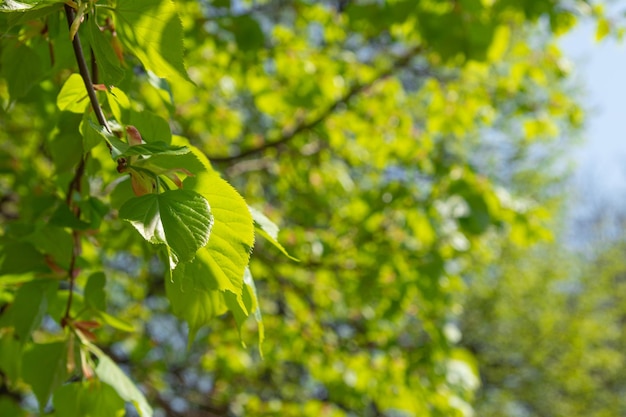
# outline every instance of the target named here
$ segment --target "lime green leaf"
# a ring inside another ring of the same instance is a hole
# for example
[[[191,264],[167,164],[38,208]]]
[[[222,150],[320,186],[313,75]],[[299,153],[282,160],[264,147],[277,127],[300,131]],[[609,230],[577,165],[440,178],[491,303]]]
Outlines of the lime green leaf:
[[[174,3],[170,0],[119,0],[115,11],[115,15],[117,19],[116,26],[120,39],[125,45],[143,64],[145,68],[153,72],[159,77],[168,78],[177,76],[189,80],[183,61],[183,36],[182,25],[176,11]]]
[[[230,291],[236,294],[242,305],[243,275],[249,261],[250,253],[254,243],[254,230],[252,217],[245,201],[234,188],[213,171],[207,171],[196,176],[187,178],[185,182],[185,187],[189,184],[191,188],[202,194],[211,204],[214,223],[210,240],[207,246],[199,253],[198,262],[205,263],[206,279],[217,284],[217,288],[224,291]]]
[[[219,290],[207,288],[206,278],[201,275],[192,273],[193,269],[187,269],[188,273],[178,275],[175,281],[166,279],[166,294],[171,305],[172,311],[176,316],[186,321],[189,327],[189,343],[192,342],[199,328],[208,323],[214,318],[226,312],[227,308],[224,299],[223,293]],[[173,272],[176,272],[188,264],[182,264]],[[189,264],[198,264],[198,262],[193,262]]]
[[[39,403],[40,411],[44,408],[53,391],[63,383],[67,378],[66,364],[68,355],[67,350],[67,346],[65,342],[55,342],[57,343],[36,344],[24,352],[22,364],[22,377],[31,387]]]
[[[232,293],[226,292],[224,296],[226,304],[232,312],[237,323],[239,332],[241,337],[241,329],[247,317],[251,314],[253,314],[258,326],[258,336],[259,348],[262,344],[264,339],[264,327],[260,308],[258,303],[258,299],[256,289],[253,278],[248,267],[246,268],[243,279],[244,284],[243,297],[242,297],[246,310],[243,310]]]
[[[131,402],[135,406],[141,417],[152,417],[153,411],[145,397],[137,387],[115,363],[104,352],[90,344],[89,348],[99,361],[95,371],[96,374],[101,381],[111,386],[123,400]]]
[[[133,325],[117,317],[109,315],[103,311],[98,311],[98,315],[103,322],[108,325],[118,330],[126,332],[134,332],[135,330]]]
[[[65,111],[82,114],[89,104],[89,101],[86,89],[82,77],[78,74],[75,73],[70,75],[63,85],[59,94],[57,97],[57,106],[60,110]]]
[[[127,95],[120,89],[112,85],[106,92],[107,102],[110,108],[113,115],[120,123],[128,118],[126,116],[130,108],[130,101]]]
[[[173,270],[178,263],[191,260],[199,249],[207,244],[211,231],[213,219],[207,199],[197,193],[186,190],[172,190],[159,194],[150,194],[129,200],[120,208],[119,214],[121,218],[130,222],[146,240],[156,244],[162,243],[167,245],[170,249],[170,266]]]
[[[120,157],[124,157],[140,155],[148,156],[151,155],[183,155],[189,153],[189,148],[182,146],[171,146],[164,142],[153,142],[139,145],[130,146]]]
[[[298,259],[290,255],[282,245],[277,241],[279,229],[278,226],[274,223],[261,212],[251,207],[248,207],[254,220],[255,232],[259,235],[263,237],[279,250],[282,253],[290,259],[295,261],[299,261]]]
[[[88,19],[86,23],[88,27],[88,37],[90,45],[95,55],[103,82],[107,86],[117,85],[124,75],[124,71],[110,41],[100,29],[97,24],[96,19]]]
[[[93,417],[120,417],[125,415],[125,402],[110,385],[103,384],[96,380],[88,381],[67,384],[57,389],[54,393],[53,401],[54,407],[58,416],[67,417],[82,417],[86,416]]]
[[[89,276],[84,289],[84,300],[87,305],[97,310],[104,311],[106,310],[106,295],[105,291],[106,277],[103,272],[95,272]]]

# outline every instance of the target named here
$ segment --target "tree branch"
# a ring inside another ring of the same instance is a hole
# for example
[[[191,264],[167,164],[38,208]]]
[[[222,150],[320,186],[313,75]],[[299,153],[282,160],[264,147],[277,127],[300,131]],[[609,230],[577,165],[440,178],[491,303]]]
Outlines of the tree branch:
[[[400,69],[405,67],[415,55],[421,51],[421,47],[415,47],[398,57],[389,68],[379,73],[372,79],[367,82],[355,84],[341,97],[334,102],[316,117],[310,120],[304,120],[289,128],[283,129],[281,135],[276,139],[269,141],[258,147],[244,150],[237,154],[228,156],[220,156],[208,157],[213,162],[230,162],[245,158],[249,156],[261,153],[269,149],[278,147],[288,142],[300,133],[313,129],[329,117],[342,105],[347,104],[354,97],[373,86],[380,81],[392,75]]]
[[[104,127],[109,132],[111,132],[101,107],[97,98],[95,90],[92,83],[89,71],[78,33],[76,33],[72,41],[74,52],[79,69],[79,71],[85,85],[93,110],[100,125]],[[68,24],[70,28],[73,22],[76,17],[74,11],[71,6],[65,4],[64,7]]]
[[[75,56],[79,69],[79,71],[85,85],[91,105],[98,121],[110,133],[110,129],[105,116],[97,98],[78,33],[76,33],[72,41]],[[76,267],[76,262],[82,251],[80,232],[73,229],[72,234],[73,246],[68,270],[69,288],[69,293],[64,316],[61,322],[63,326],[67,325],[70,320],[71,305],[72,305],[75,280],[78,271]],[[69,185],[66,197],[66,204],[72,209],[76,217],[80,218],[81,212],[79,207],[72,204],[72,197],[75,191],[80,193],[82,178],[84,174],[87,157],[87,155],[84,155],[77,166],[73,177]],[[69,29],[77,16],[71,6],[65,3],[64,7]],[[93,77],[97,77],[97,68],[94,55],[92,50],[91,60]]]

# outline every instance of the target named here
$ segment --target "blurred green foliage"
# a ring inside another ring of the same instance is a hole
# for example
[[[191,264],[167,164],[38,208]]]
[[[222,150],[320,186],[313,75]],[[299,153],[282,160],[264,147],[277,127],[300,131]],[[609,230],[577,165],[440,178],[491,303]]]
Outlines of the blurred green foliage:
[[[546,300],[547,289],[569,272],[559,269],[546,276],[542,256],[520,280],[515,269],[537,241],[551,240],[550,219],[559,207],[550,187],[558,183],[552,146],[570,146],[568,139],[583,123],[582,109],[568,94],[569,67],[555,41],[585,15],[603,16],[585,2],[484,0],[438,1],[262,1],[132,0],[71,2],[79,16],[71,26],[91,62],[98,100],[115,135],[98,126],[76,66],[62,1],[4,1],[0,7],[0,217],[3,226],[0,235],[0,416],[31,415],[37,408],[46,415],[284,416],[461,416],[482,415],[505,413],[502,399],[543,405],[554,415],[577,415],[586,405],[580,386],[594,383],[593,369],[572,381],[562,405],[532,378],[517,380],[509,391],[502,368],[489,362],[543,366],[545,358],[528,358],[516,343],[526,336],[550,333],[568,316],[570,299],[562,294]],[[568,343],[601,344],[612,341],[566,332],[554,369],[546,368],[546,380],[561,396],[560,373],[577,362],[590,346],[569,349]],[[539,329],[523,327],[516,314],[526,297],[537,303]],[[614,354],[598,345],[602,371],[617,364]],[[493,295],[502,286],[507,297]],[[129,372],[138,389],[118,366]]]

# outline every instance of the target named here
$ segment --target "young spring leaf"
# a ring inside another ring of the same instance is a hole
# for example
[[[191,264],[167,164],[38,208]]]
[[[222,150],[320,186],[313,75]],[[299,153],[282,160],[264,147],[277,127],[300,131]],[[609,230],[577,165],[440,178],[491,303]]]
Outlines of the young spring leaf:
[[[246,268],[243,279],[244,283],[243,294],[242,298],[246,308],[245,310],[241,308],[236,298],[233,294],[228,292],[224,293],[224,298],[227,306],[232,312],[238,327],[239,332],[242,339],[241,329],[245,321],[250,315],[254,315],[258,328],[258,337],[259,349],[264,341],[264,327],[262,319],[261,311],[259,306],[255,283],[248,267]]]
[[[278,234],[279,230],[278,226],[274,223],[261,212],[252,207],[248,207],[254,220],[255,232],[264,238],[274,246],[287,257],[292,260],[298,262],[298,259],[290,255],[287,251],[278,241]]]
[[[130,222],[146,240],[156,244],[164,244],[168,246],[170,258],[170,268],[175,269],[178,263],[192,260],[199,249],[205,246],[209,240],[213,223],[213,218],[207,199],[196,192],[185,190],[169,190],[159,194],[150,194],[129,200],[120,208],[119,217]]]
[[[165,279],[166,294],[173,312],[176,316],[186,321],[189,327],[189,331],[188,342],[192,342],[199,328],[207,324],[214,318],[227,312],[227,307],[224,300],[224,293],[216,289],[207,289],[205,279],[201,274],[187,273],[179,276],[174,280]],[[177,271],[185,266],[190,266],[198,262],[192,262],[180,266],[175,271]]]
[[[119,0],[115,10],[116,26],[121,42],[141,61],[145,68],[162,78],[179,77],[189,80],[183,61],[183,45],[182,40],[183,36],[182,25],[176,11],[174,3],[170,0]]]
[[[79,74],[75,73],[70,75],[63,85],[57,97],[57,106],[60,110],[65,111],[82,114],[90,103],[88,97],[84,82]]]

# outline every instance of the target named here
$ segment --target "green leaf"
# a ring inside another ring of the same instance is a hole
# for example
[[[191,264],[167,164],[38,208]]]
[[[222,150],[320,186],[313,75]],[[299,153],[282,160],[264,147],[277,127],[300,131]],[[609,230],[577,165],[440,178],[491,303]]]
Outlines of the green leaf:
[[[129,221],[139,232],[144,238],[152,243],[167,245],[170,250],[170,266],[173,270],[178,263],[191,260],[199,249],[205,246],[209,240],[213,223],[213,219],[207,199],[197,193],[186,190],[170,190],[160,194],[149,194],[129,200],[120,208],[119,214],[120,218]]]
[[[145,397],[137,387],[115,363],[104,352],[90,344],[89,348],[99,361],[95,371],[96,374],[101,381],[111,386],[123,400],[131,402],[135,406],[141,417],[152,417],[153,411]]]
[[[0,339],[0,370],[5,374],[9,381],[13,384],[17,383],[20,373],[22,349],[23,344],[12,336],[11,334],[3,333]]]
[[[25,283],[18,290],[14,300],[7,311],[2,317],[1,327],[12,326],[20,340],[24,341],[28,340],[33,331],[40,326],[43,317],[47,310],[48,304],[48,298],[47,293],[50,288],[56,288],[55,281],[51,280],[38,280]]]
[[[98,311],[98,315],[103,322],[108,325],[118,330],[126,332],[134,332],[135,330],[133,325],[117,317],[109,315],[103,311]]]
[[[7,396],[2,396],[4,397],[0,397],[0,415],[4,417],[22,417],[26,415],[26,413],[17,403],[13,401]]]
[[[36,344],[24,352],[22,363],[22,374],[24,381],[30,385],[39,403],[39,407],[42,412],[45,407],[52,392],[64,382],[67,378],[66,364],[68,355],[67,350],[67,346],[65,342],[54,342],[56,343]]]
[[[37,250],[44,254],[62,268],[67,269],[69,265],[73,248],[73,241],[70,232],[63,228],[50,224],[38,225],[36,230],[24,240],[33,244]]]
[[[62,417],[82,417],[86,416],[93,417],[120,417],[125,415],[125,402],[110,385],[104,384],[97,380],[93,380],[67,384],[59,388],[54,392],[53,403],[57,416]]]
[[[78,230],[85,230],[89,228],[89,224],[79,220],[73,212],[69,208],[65,203],[61,203],[52,215],[50,219],[50,224],[61,227],[66,227]]]
[[[87,19],[88,32],[87,30],[89,42],[97,61],[99,69],[99,73],[102,78],[103,83],[108,87],[118,84],[124,76],[124,71],[110,41],[98,26],[96,19]]]
[[[82,114],[90,103],[88,97],[84,82],[81,76],[77,73],[73,73],[68,78],[63,85],[57,97],[57,107],[62,111],[69,111],[69,112]]]
[[[20,2],[15,0],[4,0],[0,6],[0,12],[21,12],[21,13],[42,8],[47,7],[54,4],[62,4],[65,2],[58,0],[48,0],[30,1],[27,3]]]
[[[227,307],[224,300],[223,292],[215,289],[211,289],[207,288],[206,277],[199,274],[193,274],[191,270],[185,274],[181,274],[174,280],[166,279],[165,285],[167,297],[171,305],[172,311],[176,316],[186,321],[189,327],[189,345],[194,340],[197,330],[208,323],[214,318],[227,312]],[[186,264],[183,264],[173,272],[176,272]]]
[[[143,140],[148,143],[157,142],[163,142],[170,144],[172,140],[172,135],[170,126],[168,121],[154,113],[148,111],[134,112],[130,112],[130,119],[128,124],[135,126],[141,133]]]
[[[7,80],[9,93],[11,100],[15,100],[24,96],[36,85],[40,82],[45,73],[40,57],[33,49],[21,42],[16,42],[3,45],[1,59],[2,64],[1,69],[1,76]],[[28,62],[28,65],[23,65],[24,62]]]
[[[89,134],[95,134],[110,145],[111,149],[111,157],[115,159],[119,158],[130,146],[130,145],[122,141],[118,138],[112,134],[107,131],[105,127],[99,125],[90,119],[89,118],[86,125],[87,129],[93,130]],[[83,133],[86,135],[88,133]]]
[[[140,60],[147,70],[154,72],[157,76],[165,78],[180,77],[189,80],[183,61],[183,36],[182,25],[176,11],[174,3],[170,0],[119,0],[115,9],[116,23],[116,28],[121,41]]]
[[[277,241],[279,229],[278,226],[274,223],[261,212],[252,207],[248,207],[254,220],[255,232],[267,240],[289,259],[299,262],[298,259],[290,255],[282,245]]]
[[[226,304],[232,312],[237,323],[240,336],[242,327],[245,321],[250,314],[253,314],[258,326],[258,337],[259,349],[264,341],[264,327],[260,308],[258,303],[258,299],[256,289],[253,278],[248,267],[246,268],[243,279],[244,287],[242,299],[246,308],[245,310],[241,308],[238,302],[232,293],[228,292],[224,294]]]
[[[87,305],[97,310],[104,311],[106,310],[106,295],[105,291],[106,277],[103,272],[95,272],[89,276],[84,289],[84,300]]]
[[[187,178],[184,183],[185,187],[189,186],[207,198],[211,203],[212,213],[214,217],[214,222],[210,242],[198,253],[197,262],[202,263],[201,273],[206,277],[205,279],[214,284],[222,291],[230,291],[236,295],[241,305],[245,308],[241,299],[243,288],[243,278],[245,269],[248,265],[251,249],[254,243],[254,230],[252,217],[245,201],[234,188],[213,171],[207,171],[196,176]],[[173,275],[175,280],[177,275]]]
[[[0,275],[19,274],[34,272],[48,272],[49,268],[46,263],[44,257],[32,244],[8,238],[0,238]]]
[[[183,155],[189,153],[189,148],[182,146],[171,146],[164,142],[153,142],[139,145],[130,146],[120,157],[124,157],[140,155],[148,156],[151,155]]]

